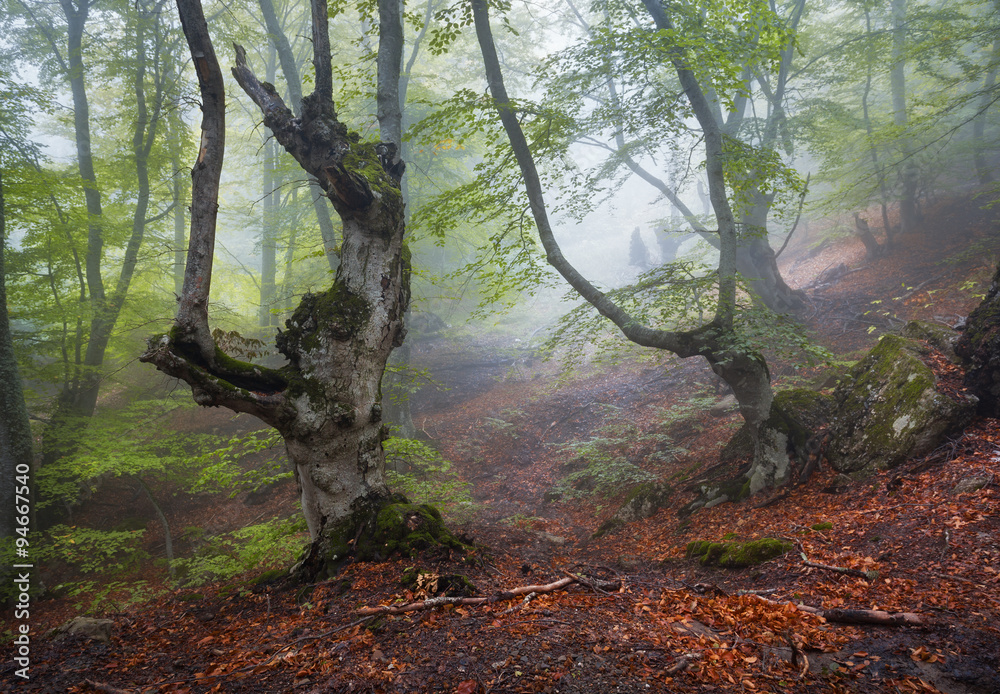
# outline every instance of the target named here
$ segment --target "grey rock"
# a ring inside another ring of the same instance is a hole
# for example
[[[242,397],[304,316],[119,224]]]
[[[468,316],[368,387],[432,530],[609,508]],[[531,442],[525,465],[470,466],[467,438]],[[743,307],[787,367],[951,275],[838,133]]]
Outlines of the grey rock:
[[[960,480],[952,490],[952,494],[960,494],[973,492],[983,488],[989,484],[989,479],[985,477],[969,477]]]
[[[110,643],[113,621],[109,619],[99,619],[79,616],[52,630],[49,634],[57,641],[70,635],[81,635],[89,639],[104,643]]]

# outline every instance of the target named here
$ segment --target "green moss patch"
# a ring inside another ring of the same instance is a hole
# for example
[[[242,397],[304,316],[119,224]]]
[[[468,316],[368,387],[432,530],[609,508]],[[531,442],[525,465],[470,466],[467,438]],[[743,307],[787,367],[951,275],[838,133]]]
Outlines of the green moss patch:
[[[921,361],[920,352],[926,350],[919,344],[897,335],[886,335],[850,373],[834,395],[837,405],[833,418],[833,436],[826,454],[839,472],[868,474],[875,469],[892,468],[910,457],[922,455],[934,449],[944,437],[966,425],[976,409],[972,400],[957,401],[937,392],[935,374]]]
[[[454,552],[463,553],[471,549],[472,545],[459,539],[448,530],[438,509],[426,504],[410,504],[403,495],[394,494],[387,498],[369,500],[363,503],[348,517],[325,529],[318,540],[312,543],[296,570],[296,574],[302,582],[313,582],[327,579],[335,575],[346,561],[382,561],[393,555],[412,557],[428,553],[438,555]]]
[[[715,565],[726,568],[742,568],[760,564],[788,552],[793,548],[793,544],[787,541],[774,538],[762,538],[757,540],[738,542],[691,541],[686,548],[686,556],[690,558],[698,558],[702,565]]]
[[[385,506],[378,514],[375,533],[366,543],[362,543],[357,549],[358,554],[369,553],[373,557],[384,557],[395,554],[413,557],[425,550],[436,548],[449,549],[461,552],[469,548],[446,528],[440,513],[435,507],[425,504],[396,503]]]

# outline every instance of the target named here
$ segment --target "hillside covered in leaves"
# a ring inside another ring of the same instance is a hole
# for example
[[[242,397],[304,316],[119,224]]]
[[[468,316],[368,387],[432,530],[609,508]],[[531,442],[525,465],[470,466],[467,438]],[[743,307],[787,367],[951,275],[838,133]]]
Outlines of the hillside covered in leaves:
[[[161,473],[149,497],[123,477],[105,476],[68,522],[51,532],[53,550],[33,617],[46,638],[34,642],[32,677],[18,692],[597,692],[694,691],[994,692],[1000,690],[1000,423],[982,416],[933,451],[862,479],[845,478],[826,464],[806,482],[740,501],[683,511],[707,481],[737,474],[742,460],[720,455],[739,427],[740,418],[705,364],[633,353],[613,364],[595,357],[566,373],[560,359],[542,360],[527,341],[441,330],[413,344],[413,361],[428,378],[411,395],[417,441],[389,448],[394,487],[416,500],[437,504],[466,550],[431,548],[372,562],[348,562],[337,575],[314,585],[292,585],[284,578],[304,540],[294,484],[281,471],[280,447],[263,434],[248,437],[252,422],[214,410],[178,409],[156,419],[156,431],[178,430],[191,439],[172,454],[173,474],[189,465],[206,474],[197,494],[181,493],[181,479]],[[781,259],[786,277],[808,293],[804,323],[833,359],[811,365],[775,362],[771,374],[777,391],[798,386],[829,392],[878,339],[913,319],[954,324],[977,304],[992,274],[997,244],[995,215],[972,198],[939,200],[928,213],[926,234],[907,237],[891,256],[870,262],[859,239],[824,229],[802,234]],[[596,534],[634,495],[656,483],[663,489],[662,507],[650,516]],[[962,370],[930,347],[925,356],[943,392],[962,393]],[[200,437],[237,442],[200,457],[185,456],[186,445]],[[172,576],[164,563],[163,519],[174,529]],[[55,630],[80,616],[101,620],[75,635]],[[166,445],[147,428],[119,432],[154,447]],[[815,283],[824,270],[842,265],[846,269],[827,283]],[[727,568],[709,560],[725,552],[736,558]],[[0,681],[14,687],[11,664],[4,663]]]

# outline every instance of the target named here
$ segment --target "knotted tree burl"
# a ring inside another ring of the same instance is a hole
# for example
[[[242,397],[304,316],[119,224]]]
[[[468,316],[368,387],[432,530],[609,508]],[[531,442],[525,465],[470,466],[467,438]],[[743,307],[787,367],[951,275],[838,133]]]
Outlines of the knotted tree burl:
[[[380,383],[389,354],[404,339],[403,317],[409,301],[410,259],[404,241],[403,199],[399,188],[403,167],[394,144],[363,142],[338,119],[332,95],[326,0],[312,0],[315,91],[303,99],[299,118],[285,105],[273,86],[257,79],[238,45],[232,75],[263,113],[263,121],[278,142],[318,181],[343,222],[341,261],[331,288],[320,294],[307,294],[277,337],[276,345],[289,364],[273,370],[233,359],[218,348],[208,327],[208,302],[225,131],[224,84],[199,0],[176,0],[201,88],[203,117],[201,147],[194,167],[191,230],[185,279],[174,326],[169,333],[153,337],[141,359],[190,384],[196,403],[252,414],[281,432],[300,487],[302,507],[313,542],[301,572],[305,579],[328,574],[355,539],[375,532],[380,510],[399,499],[391,495],[385,483]],[[421,525],[419,513],[433,526],[433,515],[415,507],[407,523]]]

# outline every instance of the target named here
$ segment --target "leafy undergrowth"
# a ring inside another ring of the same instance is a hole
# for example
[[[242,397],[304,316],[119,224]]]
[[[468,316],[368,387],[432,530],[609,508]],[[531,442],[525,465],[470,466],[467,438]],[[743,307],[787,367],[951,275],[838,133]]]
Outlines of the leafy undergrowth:
[[[700,363],[633,359],[614,367],[601,366],[559,385],[554,364],[485,360],[475,368],[456,368],[453,347],[443,342],[415,346],[416,357],[453,389],[424,394],[413,415],[417,425],[441,447],[433,468],[469,482],[461,529],[482,547],[468,556],[349,565],[335,578],[306,591],[253,581],[259,571],[198,588],[166,591],[141,604],[128,605],[110,594],[94,612],[115,621],[110,645],[79,639],[33,641],[32,678],[23,691],[238,692],[736,692],[996,692],[1000,688],[1000,421],[980,419],[943,448],[862,482],[844,483],[827,468],[781,498],[718,505],[681,519],[675,510],[694,498],[697,482],[718,469],[718,452],[740,424],[734,411],[707,411],[720,397],[713,375]],[[783,269],[791,282],[803,287],[825,268],[843,261],[855,271],[836,284],[811,290],[808,320],[823,344],[846,360],[902,319],[965,316],[990,275],[980,256],[959,257],[968,239],[949,245],[915,237],[890,258],[866,267],[860,242],[845,240],[810,257],[803,246]],[[401,614],[364,616],[361,608],[404,604],[430,597],[402,579],[413,566],[443,575],[461,573],[487,598],[521,586],[548,584],[572,574],[596,579],[477,605],[451,605]],[[750,540],[781,537],[795,549],[757,566],[736,571],[705,566],[683,554],[690,540]],[[590,535],[625,499],[630,485],[648,479],[665,479],[676,491],[669,509],[594,540]],[[215,528],[223,517],[240,524],[294,510],[294,491],[286,487],[260,507],[194,503],[172,524]],[[797,605],[916,613],[922,625],[897,627],[829,622]],[[777,388],[821,383],[826,372],[774,365]],[[75,613],[71,599],[38,603],[37,628],[57,625]],[[941,223],[983,234],[975,215],[944,205]],[[948,389],[961,389],[961,374],[938,355],[930,361]],[[975,478],[982,488],[956,493],[956,484]]]

